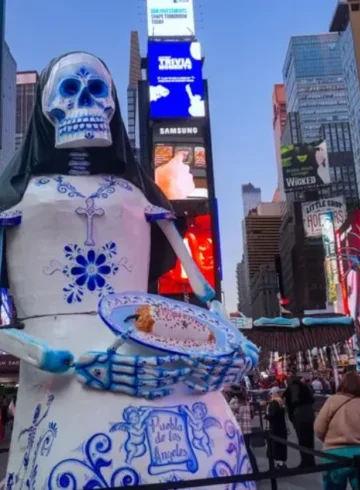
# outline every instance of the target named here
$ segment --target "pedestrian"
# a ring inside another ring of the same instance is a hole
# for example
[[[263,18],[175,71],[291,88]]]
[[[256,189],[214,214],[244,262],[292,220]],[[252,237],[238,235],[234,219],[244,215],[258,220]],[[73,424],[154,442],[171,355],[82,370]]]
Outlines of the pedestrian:
[[[10,402],[8,408],[8,414],[11,419],[14,419],[15,415],[16,399],[16,397],[13,397]]]
[[[288,432],[286,422],[286,417],[285,404],[278,387],[273,387],[270,391],[270,402],[267,407],[265,416],[269,423],[270,432],[274,435],[286,441],[287,440]],[[270,439],[269,442],[276,467],[280,468],[282,467],[286,467],[287,457],[287,445]],[[269,446],[268,450],[270,450]]]
[[[360,376],[354,372],[349,372],[344,377],[339,387],[338,393],[328,398],[319,413],[315,421],[314,427],[316,435],[323,443],[323,450],[327,453],[347,457],[353,457],[360,454]],[[344,468],[330,471],[323,475],[323,486],[324,490],[346,490],[348,482],[353,490],[359,490],[355,468]],[[326,459],[326,463],[331,462]]]
[[[320,379],[316,377],[315,377],[312,382],[311,384],[313,389],[315,393],[320,394],[322,393],[324,388],[322,383]]]
[[[314,405],[315,399],[311,388],[294,375],[289,381],[288,387],[284,394],[288,411],[289,418],[295,429],[297,436],[299,445],[310,450],[314,450],[314,428],[313,426],[315,418]],[[314,456],[300,451],[301,461],[300,466],[304,467],[315,466],[315,460]]]
[[[243,436],[249,459],[253,472],[254,473],[258,473],[259,471],[257,463],[256,458],[252,450],[251,444],[252,424],[252,420],[253,416],[250,404],[247,400],[246,396],[246,392],[238,390],[233,392],[233,396],[231,400],[229,405],[232,410],[239,425],[242,431]]]

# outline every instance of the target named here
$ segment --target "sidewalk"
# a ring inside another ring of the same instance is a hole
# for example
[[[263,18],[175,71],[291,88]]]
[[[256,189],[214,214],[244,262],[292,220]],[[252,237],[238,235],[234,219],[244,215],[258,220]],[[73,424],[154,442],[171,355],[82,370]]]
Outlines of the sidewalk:
[[[309,475],[298,476],[280,479],[278,481],[278,490],[322,490],[322,474],[311,474]],[[257,460],[260,471],[265,471],[269,469],[269,463],[266,454],[266,447],[252,449],[253,450]],[[300,463],[300,456],[298,451],[288,448],[288,457],[287,464],[288,468],[292,468],[297,467]],[[257,490],[271,490],[271,485],[270,481],[266,481],[257,483]],[[292,426],[288,428],[292,431],[288,439],[296,444],[298,442]],[[322,446],[321,441],[317,440],[315,442],[315,449],[321,450]],[[259,422],[257,418],[255,418],[254,426],[260,426]],[[317,459],[317,463],[319,464],[321,460]]]

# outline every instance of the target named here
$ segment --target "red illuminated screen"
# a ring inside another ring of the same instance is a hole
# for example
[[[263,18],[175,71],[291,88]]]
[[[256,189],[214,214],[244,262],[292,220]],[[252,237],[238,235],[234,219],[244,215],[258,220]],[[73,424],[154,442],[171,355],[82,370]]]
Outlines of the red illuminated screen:
[[[211,229],[211,216],[208,214],[191,218],[187,218],[188,227],[184,237],[184,242],[194,260],[208,282],[215,290],[215,277],[214,256],[213,243]],[[159,294],[169,295],[174,294],[192,293],[187,276],[178,259],[175,267],[170,271],[161,277],[159,281]]]
[[[348,219],[349,227],[340,237],[337,253],[345,255],[342,262],[341,269],[342,274],[340,276],[342,282],[344,305],[345,312],[351,316],[354,320],[358,320],[360,317],[360,271],[357,267],[349,268],[349,262],[345,257],[350,256],[359,257],[360,253],[360,211],[354,211]]]

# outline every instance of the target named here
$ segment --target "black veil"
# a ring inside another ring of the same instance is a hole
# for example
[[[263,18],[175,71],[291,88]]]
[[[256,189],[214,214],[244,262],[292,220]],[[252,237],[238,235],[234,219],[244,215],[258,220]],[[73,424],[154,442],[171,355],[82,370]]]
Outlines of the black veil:
[[[33,175],[56,174],[68,174],[69,153],[75,151],[70,149],[55,149],[55,129],[42,112],[42,94],[51,72],[56,63],[61,59],[75,53],[67,53],[60,57],[53,59],[40,75],[36,90],[35,102],[33,111],[25,138],[21,147],[0,176],[0,213],[18,204],[22,199],[30,179]],[[148,174],[138,163],[134,157],[121,115],[119,102],[114,88],[115,111],[110,126],[113,144],[109,147],[99,148],[85,148],[91,163],[90,174],[107,174],[118,175],[132,183],[142,191],[150,203],[172,211],[170,203]],[[151,231],[151,255],[149,281],[153,282],[175,265],[176,257],[165,236],[155,222]],[[6,260],[2,257],[3,271],[1,281],[2,286],[7,281]]]

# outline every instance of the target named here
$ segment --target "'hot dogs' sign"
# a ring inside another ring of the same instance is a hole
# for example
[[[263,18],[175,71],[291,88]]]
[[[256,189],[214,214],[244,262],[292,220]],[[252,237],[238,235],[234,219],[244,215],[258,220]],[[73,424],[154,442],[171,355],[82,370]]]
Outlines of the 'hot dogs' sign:
[[[339,229],[346,219],[346,205],[343,197],[333,197],[310,202],[306,202],[302,204],[302,212],[304,228],[306,237],[311,237],[313,238],[322,236],[321,223],[321,215],[325,213],[331,212],[333,213],[335,229]]]

